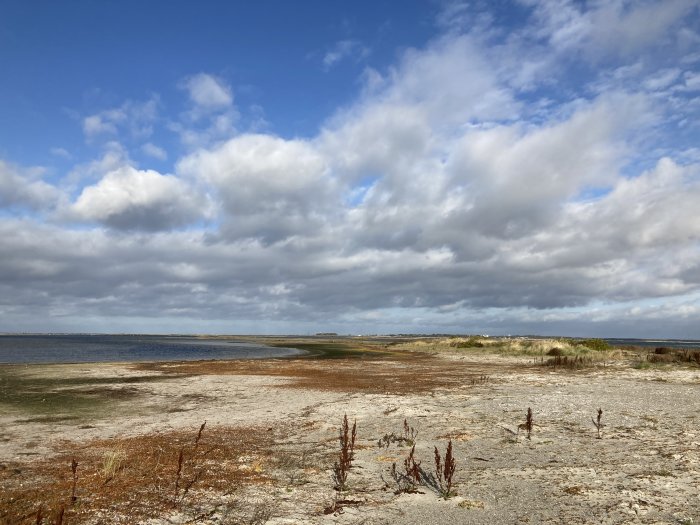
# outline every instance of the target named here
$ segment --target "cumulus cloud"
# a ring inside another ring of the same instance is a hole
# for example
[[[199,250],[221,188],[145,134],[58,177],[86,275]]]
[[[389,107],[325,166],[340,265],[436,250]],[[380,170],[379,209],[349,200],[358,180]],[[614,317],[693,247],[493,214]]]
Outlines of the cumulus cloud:
[[[178,86],[188,92],[191,107],[186,111],[182,112],[178,121],[173,121],[169,123],[170,130],[178,134],[183,145],[190,149],[195,149],[208,146],[217,141],[228,139],[236,133],[236,122],[239,116],[238,111],[234,104],[234,99],[231,87],[221,79],[212,75],[204,73],[200,73],[183,79]]]
[[[171,175],[164,175],[152,170],[139,170],[129,166],[123,166],[106,174],[97,184],[85,187],[71,208],[73,215],[80,220],[96,222],[118,230],[135,230],[154,231],[184,226],[204,216],[206,201],[183,182]]]
[[[323,211],[334,205],[331,189],[334,182],[327,177],[328,171],[324,158],[307,142],[300,140],[286,140],[268,135],[250,134],[239,136],[211,150],[201,150],[181,160],[178,165],[178,171],[188,176],[206,180],[214,187],[230,220],[226,222],[226,231],[235,238],[244,237],[258,237],[268,242],[274,242],[295,234],[307,232],[311,226],[318,227],[323,221]]]

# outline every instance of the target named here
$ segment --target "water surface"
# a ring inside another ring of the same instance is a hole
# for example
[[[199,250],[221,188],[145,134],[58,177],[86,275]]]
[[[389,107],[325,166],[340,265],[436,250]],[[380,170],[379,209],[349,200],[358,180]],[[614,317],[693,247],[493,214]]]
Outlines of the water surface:
[[[120,335],[72,335],[0,335],[0,363],[70,363],[93,362],[148,361],[204,360],[211,359],[253,359],[290,356],[303,353],[303,351],[290,348],[279,348],[234,340],[207,339],[190,336]]]

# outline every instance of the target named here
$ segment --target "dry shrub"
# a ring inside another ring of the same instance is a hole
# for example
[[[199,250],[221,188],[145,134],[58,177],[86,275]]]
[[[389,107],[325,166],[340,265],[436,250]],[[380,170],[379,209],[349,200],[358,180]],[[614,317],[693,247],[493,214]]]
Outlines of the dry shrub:
[[[578,369],[587,367],[593,365],[593,358],[588,356],[568,356],[556,355],[555,357],[548,359],[545,363],[546,366],[550,366],[554,368]]]
[[[270,482],[263,470],[250,465],[264,463],[272,455],[273,433],[259,428],[214,428],[204,433],[195,447],[196,431],[177,431],[130,437],[117,440],[97,440],[82,444],[63,443],[55,456],[23,464],[9,465],[0,471],[0,524],[35,524],[39,509],[58,509],[65,505],[65,522],[78,523],[97,518],[111,522],[122,520],[132,523],[165,514],[172,509],[179,458],[182,450],[184,457],[181,463],[180,484],[191,484],[188,498],[195,499],[206,491],[224,494],[241,485]],[[105,455],[116,449],[124,452],[118,468],[105,477]],[[75,495],[78,503],[71,505],[73,478],[71,460],[77,458],[80,466]],[[196,485],[191,481],[196,478]]]
[[[694,349],[678,349],[663,347],[655,348],[654,354],[647,354],[647,361],[654,363],[689,363],[700,364],[700,350]]]

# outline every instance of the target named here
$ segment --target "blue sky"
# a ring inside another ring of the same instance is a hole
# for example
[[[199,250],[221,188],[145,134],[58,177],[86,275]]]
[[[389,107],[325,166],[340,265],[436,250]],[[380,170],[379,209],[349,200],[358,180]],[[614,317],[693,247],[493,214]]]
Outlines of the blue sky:
[[[212,332],[289,333],[469,332],[700,338],[700,146],[700,6],[697,0],[577,2],[563,0],[435,1],[419,2],[67,2],[3,2],[0,29],[0,331]]]

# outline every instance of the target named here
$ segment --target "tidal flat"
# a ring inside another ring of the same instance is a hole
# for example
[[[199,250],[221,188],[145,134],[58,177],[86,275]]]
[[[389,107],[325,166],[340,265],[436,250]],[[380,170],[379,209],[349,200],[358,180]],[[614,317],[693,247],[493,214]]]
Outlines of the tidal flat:
[[[583,523],[697,523],[700,518],[700,372],[696,362],[642,349],[592,349],[561,340],[519,341],[471,338],[250,338],[260,343],[306,349],[305,357],[252,360],[0,366],[0,523],[55,523],[61,513],[63,523],[268,523],[272,524]],[[353,461],[341,492],[332,474],[339,457],[339,432],[344,415],[357,427]],[[442,456],[451,441],[456,467],[449,498],[441,498],[433,486],[435,447]],[[413,445],[422,479],[410,486],[401,477]],[[528,407],[534,415],[529,437],[524,426]],[[599,407],[602,411],[600,439],[595,421]]]

